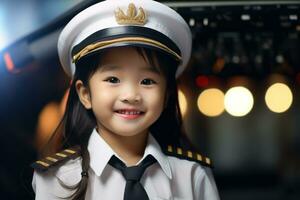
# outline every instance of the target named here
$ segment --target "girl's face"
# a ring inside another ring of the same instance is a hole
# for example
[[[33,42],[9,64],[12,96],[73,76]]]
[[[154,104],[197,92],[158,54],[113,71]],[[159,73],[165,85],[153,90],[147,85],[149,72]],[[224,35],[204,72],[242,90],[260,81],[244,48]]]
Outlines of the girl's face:
[[[159,117],[164,108],[166,91],[166,81],[162,73],[156,70],[154,66],[151,67],[145,55],[146,60],[139,54],[135,48],[127,47],[120,47],[108,50],[101,58],[101,63],[99,68],[91,77],[89,81],[89,87],[85,87],[80,80],[76,82],[77,90],[81,101],[86,109],[92,109],[97,121],[98,129],[100,133],[104,133],[116,134],[120,136],[134,136],[143,133],[147,133],[149,128]],[[157,64],[157,60],[154,62]]]

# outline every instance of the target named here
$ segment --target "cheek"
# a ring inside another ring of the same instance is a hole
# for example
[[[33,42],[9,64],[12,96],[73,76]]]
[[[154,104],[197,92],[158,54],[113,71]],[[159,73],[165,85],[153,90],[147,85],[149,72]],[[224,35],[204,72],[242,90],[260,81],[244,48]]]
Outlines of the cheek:
[[[99,87],[101,86],[93,88],[92,93],[92,104],[93,104],[98,107],[106,107],[110,104],[112,104],[115,97],[115,91],[107,88],[105,87]]]
[[[165,94],[164,93],[166,92],[161,89],[160,90],[156,90],[150,93],[147,93],[146,98],[144,99],[150,107],[151,106],[155,106],[156,109],[161,108],[163,107],[164,103]]]
[[[109,91],[100,90],[98,93],[98,98],[103,100],[104,101],[109,101],[113,98],[114,94],[114,91],[113,90]]]

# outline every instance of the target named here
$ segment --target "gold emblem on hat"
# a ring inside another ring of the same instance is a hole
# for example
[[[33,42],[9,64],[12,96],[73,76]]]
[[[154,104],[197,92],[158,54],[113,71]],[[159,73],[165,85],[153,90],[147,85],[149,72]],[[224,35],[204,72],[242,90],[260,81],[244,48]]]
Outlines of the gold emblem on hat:
[[[144,25],[146,22],[146,16],[145,12],[141,6],[138,10],[138,14],[136,11],[136,8],[134,4],[132,3],[131,2],[128,6],[127,13],[126,15],[119,7],[115,12],[115,17],[118,24],[123,25]]]

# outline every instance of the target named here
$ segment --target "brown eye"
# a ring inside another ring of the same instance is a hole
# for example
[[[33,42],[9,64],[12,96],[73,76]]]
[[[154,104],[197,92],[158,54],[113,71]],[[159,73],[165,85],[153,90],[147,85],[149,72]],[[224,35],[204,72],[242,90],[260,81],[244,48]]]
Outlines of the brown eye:
[[[145,85],[149,85],[156,84],[156,82],[154,80],[150,79],[145,79],[141,81],[141,84]]]
[[[111,83],[120,83],[120,80],[116,77],[109,77],[104,80],[105,81]]]

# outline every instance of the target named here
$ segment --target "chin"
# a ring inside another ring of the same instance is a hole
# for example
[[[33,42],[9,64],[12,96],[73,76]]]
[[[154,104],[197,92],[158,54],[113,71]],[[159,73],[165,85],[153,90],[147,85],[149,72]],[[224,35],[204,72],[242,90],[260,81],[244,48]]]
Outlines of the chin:
[[[139,130],[127,129],[126,132],[123,128],[122,130],[115,130],[111,132],[113,132],[117,135],[127,137],[137,136],[138,135],[145,132],[145,128],[144,130]]]

